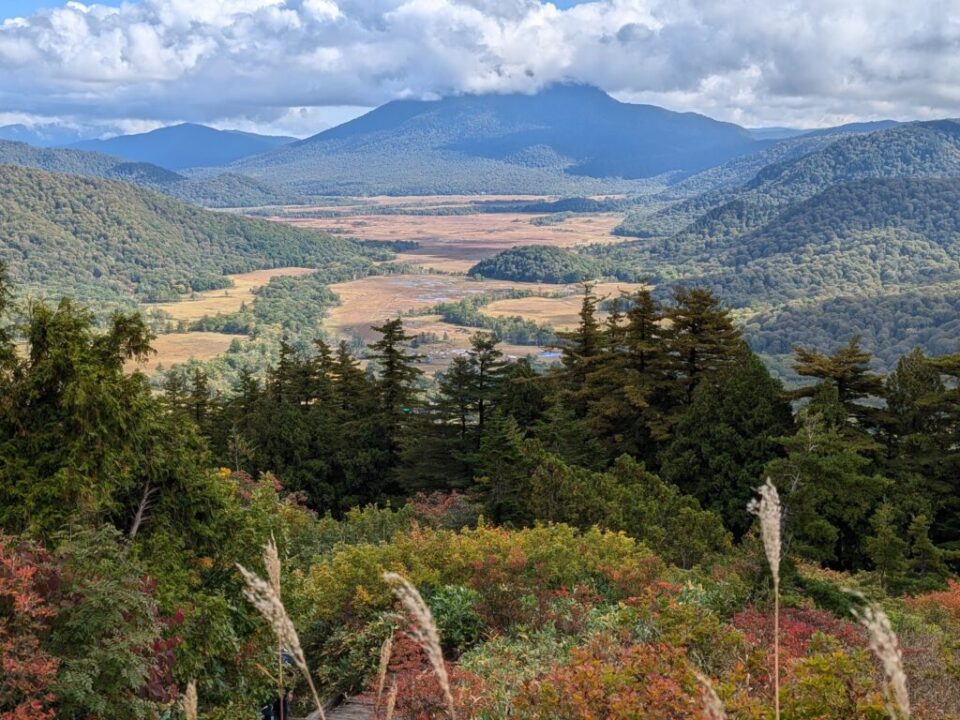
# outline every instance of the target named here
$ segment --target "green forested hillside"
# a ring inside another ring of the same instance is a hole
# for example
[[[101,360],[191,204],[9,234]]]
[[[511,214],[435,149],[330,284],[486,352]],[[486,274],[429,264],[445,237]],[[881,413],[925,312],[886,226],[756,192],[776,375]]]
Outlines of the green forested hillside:
[[[147,162],[130,162],[121,158],[97,152],[58,148],[37,148],[24,143],[0,140],[0,165],[12,165],[81,176],[120,180],[152,189],[188,202],[208,207],[247,207],[295,203],[301,199],[295,194],[279,191],[268,183],[234,173],[191,178]]]
[[[225,274],[279,266],[343,265],[366,269],[370,261],[358,243],[284,225],[203,210],[165,196],[123,183],[0,165],[0,258],[6,265],[12,278],[28,291],[46,296],[70,295],[81,298],[158,300],[171,299],[185,292],[226,286]]]
[[[791,204],[805,200],[835,184],[871,177],[951,177],[960,175],[960,123],[951,120],[905,124],[874,132],[846,134],[838,136],[821,135],[784,141],[758,154],[739,159],[689,179],[692,188],[705,187],[705,192],[652,215],[639,212],[629,215],[618,230],[619,234],[641,237],[674,236],[675,244],[692,245],[725,242],[771,219]]]
[[[948,354],[960,351],[960,283],[951,283],[924,285],[900,292],[895,291],[872,297],[840,297],[823,301],[799,302],[755,315],[744,323],[745,337],[756,352],[769,356],[789,356],[796,345],[830,348],[842,343],[843,338],[860,336],[862,347],[874,354],[878,366],[886,368],[893,367],[899,358],[919,346],[928,354]]]
[[[513,248],[499,253],[493,257],[479,262],[469,270],[469,275],[497,279],[530,282],[541,282],[562,284],[573,283],[595,278],[600,272],[600,265],[588,256],[582,255],[552,246],[533,245]]]
[[[948,179],[901,179],[863,180],[833,187],[789,210],[757,230],[741,236],[730,249],[705,255],[703,263],[721,268],[703,278],[735,306],[761,306],[795,299],[844,295],[874,295],[928,283],[960,280],[960,178]]]

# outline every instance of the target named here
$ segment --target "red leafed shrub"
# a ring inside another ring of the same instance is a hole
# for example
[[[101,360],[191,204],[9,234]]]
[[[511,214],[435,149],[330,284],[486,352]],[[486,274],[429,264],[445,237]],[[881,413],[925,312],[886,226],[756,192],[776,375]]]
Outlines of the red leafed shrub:
[[[455,490],[449,493],[436,492],[429,494],[421,492],[415,495],[409,502],[409,506],[416,520],[429,527],[458,530],[466,526],[475,526],[480,513],[480,506]]]
[[[906,600],[907,606],[922,613],[932,619],[940,621],[960,623],[960,582],[950,579],[947,590],[923,594]]]
[[[397,633],[394,637],[393,649],[383,696],[376,710],[376,718],[385,718],[386,698],[391,687],[395,686],[397,690],[394,718],[398,720],[429,720],[447,717],[447,707],[441,687],[422,648],[404,633]],[[446,667],[458,716],[467,718],[476,707],[474,700],[478,698],[479,679],[447,662]],[[372,687],[369,697],[372,702],[376,701],[376,687]]]
[[[163,626],[165,637],[158,638],[153,641],[149,650],[143,654],[150,659],[149,678],[141,693],[148,700],[159,703],[171,703],[178,698],[178,690],[174,676],[174,668],[176,664],[176,649],[182,645],[183,639],[174,632],[186,620],[182,610],[177,610],[173,615],[163,618],[157,617],[158,624]],[[152,583],[145,592],[153,592]]]
[[[836,638],[844,647],[852,649],[862,649],[867,647],[866,637],[860,627],[852,623],[837,618],[829,612],[811,609],[783,608],[780,614],[780,637],[781,657],[785,660],[806,657],[815,634],[820,633]],[[732,620],[733,625],[744,632],[751,644],[772,649],[773,633],[773,618],[771,613],[751,608],[734,616]]]
[[[45,556],[41,551],[25,545],[17,547],[9,537],[0,535],[0,720],[48,720],[56,715],[51,706],[56,698],[48,691],[57,674],[59,662],[41,649],[39,637],[56,611],[45,603],[46,589],[55,579],[45,567]]]
[[[683,650],[669,645],[649,644],[618,647],[600,642],[573,650],[568,662],[536,680],[527,682],[516,701],[517,716],[534,720],[637,720],[700,720],[704,717],[703,690]]]

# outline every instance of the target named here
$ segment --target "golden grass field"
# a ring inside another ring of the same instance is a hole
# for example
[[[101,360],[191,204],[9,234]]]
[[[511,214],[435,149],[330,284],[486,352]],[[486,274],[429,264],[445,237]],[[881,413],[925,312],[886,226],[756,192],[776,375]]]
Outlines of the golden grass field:
[[[196,321],[207,315],[227,314],[239,310],[243,302],[252,303],[254,290],[264,285],[273,277],[290,276],[299,276],[313,272],[311,268],[286,267],[229,275],[233,281],[234,287],[197,293],[194,298],[168,303],[157,303],[142,306],[144,310],[157,309],[170,315],[173,319],[188,322]]]
[[[480,213],[471,215],[428,216],[406,215],[353,215],[337,218],[304,219],[294,218],[281,220],[289,224],[372,240],[396,241],[401,240],[418,242],[421,246],[412,251],[398,254],[397,261],[444,272],[465,273],[478,261],[519,245],[541,244],[567,248],[587,244],[616,242],[622,240],[610,233],[622,221],[622,214],[607,213],[576,216],[562,223],[540,226],[530,223],[534,215],[515,213]]]
[[[541,324],[548,324],[558,330],[565,330],[577,326],[579,319],[578,315],[582,300],[580,293],[571,293],[563,297],[531,297],[493,301],[483,308],[483,313],[493,317],[501,317],[520,316]],[[622,283],[599,283],[594,288],[595,294],[600,298],[617,297],[622,293],[631,293],[644,287],[640,284]]]
[[[491,316],[519,316],[563,330],[576,324],[580,301],[577,287],[490,280],[477,281],[467,278],[465,272],[478,261],[518,245],[541,244],[567,248],[589,244],[618,242],[610,232],[623,219],[620,213],[577,214],[558,224],[532,225],[530,213],[478,213],[466,215],[363,214],[363,207],[392,207],[398,210],[466,206],[477,201],[554,199],[547,197],[519,196],[434,196],[430,197],[379,197],[347,199],[346,204],[319,204],[311,208],[290,208],[297,211],[324,210],[344,211],[344,216],[332,218],[273,218],[295,226],[323,230],[367,240],[406,240],[419,242],[418,249],[398,254],[396,261],[441,273],[373,276],[330,286],[340,296],[341,304],[331,310],[325,324],[333,337],[371,341],[377,336],[370,327],[402,314],[408,334],[435,334],[440,341],[420,348],[425,357],[424,369],[429,373],[446,367],[452,357],[466,349],[475,330],[442,322],[438,316],[408,316],[412,312],[421,312],[441,303],[502,289],[523,289],[558,297],[533,297],[493,302],[483,310]],[[282,268],[232,275],[234,288],[205,292],[189,300],[143,306],[162,310],[178,321],[191,322],[208,315],[231,313],[253,300],[253,290],[277,276],[309,274],[308,268]],[[210,359],[225,351],[237,336],[214,333],[189,333],[160,336],[154,343],[158,355],[143,367],[146,371],[192,358]],[[604,283],[595,288],[601,298],[636,289],[639,285]],[[520,357],[541,352],[537,347],[504,345],[500,347],[507,356]]]
[[[174,364],[187,362],[192,359],[204,360],[211,359],[227,351],[234,340],[247,341],[244,336],[211,332],[191,332],[158,335],[151,344],[156,352],[147,362],[138,363],[130,362],[127,367],[140,369],[148,375],[154,372],[161,366],[166,368]]]
[[[456,301],[469,296],[486,293],[496,289],[533,288],[537,285],[504,281],[475,281],[464,276],[403,274],[398,275],[373,276],[353,281],[331,285],[331,289],[340,296],[341,304],[330,311],[326,321],[327,327],[342,335],[363,337],[366,341],[376,336],[369,326],[401,314],[427,309],[440,303]]]

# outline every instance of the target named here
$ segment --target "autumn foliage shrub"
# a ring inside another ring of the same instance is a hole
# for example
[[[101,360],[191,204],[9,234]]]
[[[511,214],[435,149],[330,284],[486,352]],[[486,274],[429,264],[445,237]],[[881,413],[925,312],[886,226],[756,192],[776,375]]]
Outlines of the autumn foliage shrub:
[[[785,608],[781,610],[780,625],[780,640],[782,657],[786,660],[804,657],[808,654],[815,635],[819,633],[833,637],[840,642],[843,647],[850,649],[865,649],[867,645],[866,637],[861,627],[850,622],[839,619],[825,611],[802,608]],[[761,647],[772,646],[773,623],[769,613],[752,607],[735,615],[732,620],[733,626],[743,631],[751,643]]]
[[[598,717],[607,720],[663,720],[700,719],[704,717],[701,685],[683,649],[658,643],[620,647],[598,640],[591,645],[573,650],[568,662],[555,668],[544,676],[528,682],[516,700],[516,717],[532,720],[593,720]]]
[[[50,585],[57,579],[51,574],[47,556],[39,549],[0,534],[0,720],[47,720],[54,717],[52,706],[56,698],[50,690],[59,668],[58,660],[42,649],[41,640],[57,610],[45,600]]]
[[[512,627],[529,619],[531,613],[524,607],[531,597],[584,584],[593,588],[610,601],[640,593],[663,572],[663,563],[626,535],[593,529],[583,533],[562,524],[516,530],[483,526],[458,532],[418,527],[396,536],[388,543],[342,546],[309,569],[297,600],[313,621],[359,625],[378,612],[392,607],[393,597],[380,576],[385,569],[401,573],[428,594],[433,589],[448,585],[468,586],[478,593],[477,610],[492,629]]]

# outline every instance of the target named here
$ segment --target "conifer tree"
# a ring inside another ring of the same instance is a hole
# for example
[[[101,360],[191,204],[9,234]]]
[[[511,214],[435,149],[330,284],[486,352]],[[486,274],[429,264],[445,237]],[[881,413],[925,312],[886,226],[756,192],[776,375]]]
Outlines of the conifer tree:
[[[671,325],[668,347],[680,392],[681,403],[691,403],[696,386],[705,378],[714,375],[739,357],[743,343],[740,333],[734,326],[729,314],[709,290],[698,288],[691,289],[680,287],[675,291],[674,306],[667,311],[666,316]]]
[[[495,404],[501,414],[512,416],[523,430],[530,428],[540,419],[547,408],[547,388],[549,381],[535,370],[528,359],[522,358],[506,364],[496,394]]]
[[[833,387],[841,404],[845,409],[850,423],[866,431],[872,429],[876,423],[877,411],[861,402],[883,397],[883,379],[869,370],[871,354],[861,349],[859,336],[854,336],[847,345],[828,356],[801,346],[795,348],[796,360],[793,367],[800,376],[815,378]],[[816,385],[793,392],[794,397],[811,397],[815,391]]]
[[[800,556],[848,569],[861,567],[864,559],[860,540],[869,534],[869,520],[876,505],[891,486],[890,481],[874,471],[870,457],[875,451],[875,444],[867,438],[846,432],[844,421],[846,413],[833,386],[823,385],[809,405],[800,411],[796,435],[780,439],[787,455],[769,463],[765,472],[781,491],[784,507],[785,548]]]
[[[494,523],[522,525],[530,520],[526,508],[525,499],[529,491],[529,471],[522,432],[514,418],[495,414],[489,421],[488,430],[482,438],[476,461],[477,486],[483,497],[486,516]]]
[[[700,501],[703,506],[718,513],[727,527],[739,537],[750,528],[750,518],[741,511],[754,495],[766,465],[782,453],[776,438],[791,434],[793,429],[791,407],[782,397],[783,385],[772,378],[760,359],[744,346],[739,353],[739,359],[712,378],[699,383],[690,405],[675,427],[674,438],[661,455],[660,475]]]
[[[605,348],[605,339],[601,324],[597,316],[597,308],[599,300],[593,291],[593,286],[586,283],[583,287],[583,295],[577,328],[572,331],[557,333],[561,341],[561,362],[565,371],[564,375],[567,386],[575,390],[581,388],[588,372],[592,370],[597,359]]]
[[[910,566],[914,573],[920,576],[932,575],[944,578],[948,576],[949,572],[945,562],[943,552],[935,546],[930,537],[931,523],[925,515],[920,514],[913,518],[907,531],[910,544]]]
[[[417,393],[416,382],[423,373],[416,364],[421,357],[406,350],[411,338],[405,333],[401,318],[395,318],[374,329],[382,337],[370,346],[370,356],[377,364],[379,372],[379,390],[382,409],[390,425],[398,425],[403,416],[410,413],[412,405]]]
[[[865,539],[865,550],[880,577],[881,587],[885,589],[890,582],[902,574],[907,569],[907,542],[902,538],[902,534],[896,523],[896,512],[892,503],[884,502],[878,507],[869,522],[874,533]]]
[[[486,419],[496,396],[505,363],[502,359],[503,354],[497,347],[499,340],[493,335],[489,333],[475,333],[471,339],[471,347],[468,352],[470,365],[473,369],[478,442],[483,433]]]

